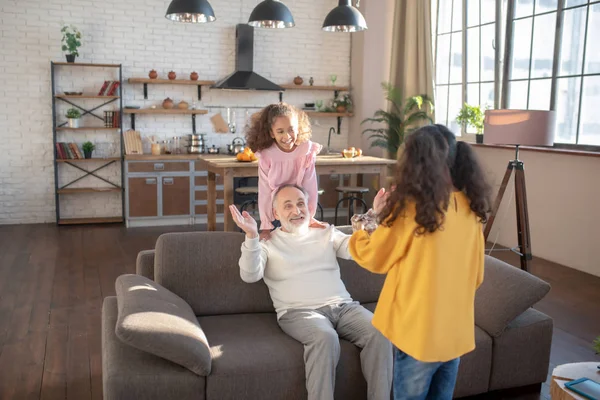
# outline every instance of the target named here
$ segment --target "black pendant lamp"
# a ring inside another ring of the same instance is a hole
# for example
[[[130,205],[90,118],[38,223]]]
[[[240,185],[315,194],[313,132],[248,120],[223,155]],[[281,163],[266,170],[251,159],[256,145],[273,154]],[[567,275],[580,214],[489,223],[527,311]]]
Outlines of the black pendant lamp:
[[[287,6],[279,1],[275,0],[264,0],[255,7],[250,16],[248,23],[251,26],[259,28],[290,28],[295,26],[295,22],[291,13]]]
[[[212,22],[216,20],[213,9],[209,2],[206,0],[172,0],[168,8],[165,16],[166,18],[177,22],[192,23],[203,23]]]
[[[324,21],[322,28],[324,31],[333,32],[356,32],[368,29],[365,19],[358,9],[352,6],[351,0],[339,0],[339,5],[329,12]]]

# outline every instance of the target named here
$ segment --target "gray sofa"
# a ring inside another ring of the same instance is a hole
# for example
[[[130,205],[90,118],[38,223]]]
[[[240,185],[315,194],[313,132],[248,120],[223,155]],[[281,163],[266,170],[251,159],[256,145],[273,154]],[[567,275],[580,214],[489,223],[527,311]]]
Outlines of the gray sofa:
[[[105,399],[131,399],[286,400],[306,398],[302,346],[279,329],[267,287],[263,282],[249,284],[240,280],[238,262],[243,234],[220,232],[166,233],[158,238],[155,250],[141,251],[137,259],[137,275],[123,275],[117,281],[117,297],[105,297],[102,313],[103,386]],[[539,384],[547,379],[552,333],[552,319],[531,307],[548,293],[549,285],[533,276],[491,257],[486,257],[484,282],[477,292],[475,308],[476,349],[462,358],[454,397],[460,397],[498,390]],[[335,399],[366,399],[366,384],[361,372],[358,348],[341,339],[341,356],[337,370]],[[340,260],[342,278],[353,298],[374,311],[384,277],[366,272],[352,261]]]

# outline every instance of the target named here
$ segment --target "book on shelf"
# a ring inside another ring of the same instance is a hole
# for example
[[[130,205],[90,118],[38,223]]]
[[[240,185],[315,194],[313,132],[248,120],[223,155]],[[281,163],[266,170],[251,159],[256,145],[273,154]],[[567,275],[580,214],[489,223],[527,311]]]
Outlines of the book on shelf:
[[[56,158],[65,160],[68,159],[82,159],[84,158],[77,144],[72,142],[70,143],[60,142],[56,142]]]
[[[99,92],[98,91],[98,96],[104,96],[106,91],[106,90],[110,84],[111,81],[107,81],[109,80],[105,81],[104,82],[104,83]]]
[[[104,127],[111,128],[120,128],[120,122],[121,120],[120,115],[120,111],[104,111]]]
[[[106,96],[112,96],[116,95],[116,92],[119,86],[120,86],[120,82],[118,81],[112,81],[111,85],[110,86],[107,90],[106,92]]]

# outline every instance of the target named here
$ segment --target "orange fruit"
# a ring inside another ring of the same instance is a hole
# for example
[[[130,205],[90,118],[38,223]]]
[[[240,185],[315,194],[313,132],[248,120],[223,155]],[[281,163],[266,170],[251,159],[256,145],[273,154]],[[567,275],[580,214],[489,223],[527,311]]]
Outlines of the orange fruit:
[[[242,157],[243,155],[243,153],[237,153],[236,157],[238,161],[243,161]]]
[[[256,155],[254,154],[251,155],[251,160],[253,161],[257,161],[258,159]]]

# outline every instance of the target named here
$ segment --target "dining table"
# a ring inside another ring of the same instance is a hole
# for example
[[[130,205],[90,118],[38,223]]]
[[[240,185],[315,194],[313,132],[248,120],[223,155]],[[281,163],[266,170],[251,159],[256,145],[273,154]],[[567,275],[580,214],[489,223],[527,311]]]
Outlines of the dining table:
[[[235,156],[227,155],[206,155],[199,157],[199,161],[207,172],[208,177],[207,188],[207,231],[216,231],[216,202],[217,198],[216,181],[216,175],[221,175],[223,180],[224,214],[224,231],[233,231],[236,227],[229,211],[229,206],[234,203],[234,178],[241,177],[258,177],[258,161],[249,162],[239,161]],[[379,176],[379,185],[383,187],[386,181],[388,167],[396,163],[394,160],[364,155],[352,158],[346,158],[339,154],[327,154],[323,155],[317,155],[315,167],[317,175],[350,174],[350,186],[356,186],[358,176],[364,174],[375,174]]]

